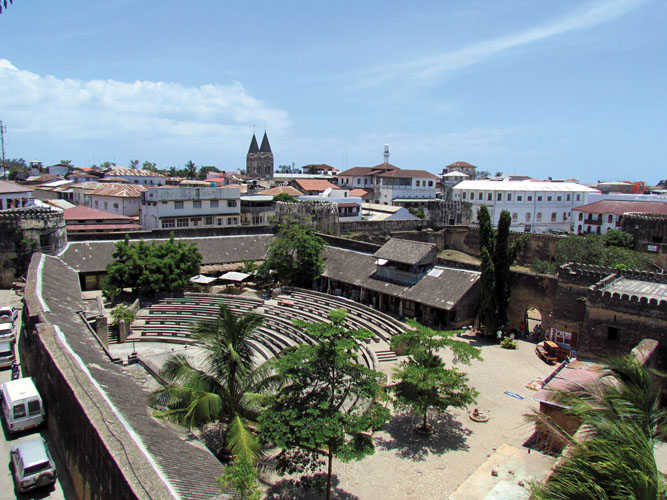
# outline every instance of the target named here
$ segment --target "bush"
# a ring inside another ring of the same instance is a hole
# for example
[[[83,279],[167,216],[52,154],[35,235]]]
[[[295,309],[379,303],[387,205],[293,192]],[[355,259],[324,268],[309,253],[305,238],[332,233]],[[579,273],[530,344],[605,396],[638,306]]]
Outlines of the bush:
[[[513,349],[511,350],[517,349],[517,343],[516,341],[509,338],[503,338],[500,344],[501,348],[508,349]]]
[[[537,259],[530,263],[530,269],[534,272],[540,274],[549,274],[556,275],[558,267],[557,264],[548,261]]]

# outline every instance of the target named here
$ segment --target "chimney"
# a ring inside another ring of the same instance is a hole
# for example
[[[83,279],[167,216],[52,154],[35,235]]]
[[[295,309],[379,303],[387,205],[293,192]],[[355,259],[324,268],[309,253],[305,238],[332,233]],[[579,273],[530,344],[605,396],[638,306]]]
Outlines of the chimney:
[[[384,163],[386,166],[389,162],[389,145],[386,143],[385,142],[384,149]]]

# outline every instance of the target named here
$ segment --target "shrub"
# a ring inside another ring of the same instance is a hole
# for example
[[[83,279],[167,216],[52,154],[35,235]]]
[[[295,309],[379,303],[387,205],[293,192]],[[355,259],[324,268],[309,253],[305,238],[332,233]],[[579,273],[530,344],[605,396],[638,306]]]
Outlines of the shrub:
[[[513,349],[511,350],[517,349],[517,343],[515,340],[508,338],[503,338],[500,344],[501,348],[508,349]]]

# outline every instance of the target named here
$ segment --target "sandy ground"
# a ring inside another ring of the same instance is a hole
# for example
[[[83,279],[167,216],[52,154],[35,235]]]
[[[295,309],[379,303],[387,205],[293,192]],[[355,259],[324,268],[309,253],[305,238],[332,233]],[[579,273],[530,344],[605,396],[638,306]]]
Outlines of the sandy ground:
[[[470,420],[466,411],[453,410],[437,423],[435,435],[424,437],[413,433],[415,419],[408,415],[396,414],[375,437],[376,453],[358,462],[348,463],[334,462],[335,499],[378,499],[387,500],[420,499],[445,499],[503,443],[527,450],[521,446],[532,436],[533,427],[525,422],[524,415],[539,406],[532,398],[535,393],[524,386],[539,376],[545,377],[554,369],[537,358],[534,351],[535,344],[519,340],[519,348],[514,351],[502,349],[494,343],[481,343],[475,338],[464,338],[467,342],[480,346],[483,360],[461,368],[469,374],[470,384],[480,392],[476,406],[491,417],[488,423],[477,423]],[[306,494],[298,494],[289,486],[289,480],[270,475],[263,478],[269,482],[270,498],[311,498]],[[397,362],[381,364],[381,370],[389,375]],[[524,396],[523,400],[507,395],[505,390]],[[444,352],[442,357],[449,359],[448,353]]]

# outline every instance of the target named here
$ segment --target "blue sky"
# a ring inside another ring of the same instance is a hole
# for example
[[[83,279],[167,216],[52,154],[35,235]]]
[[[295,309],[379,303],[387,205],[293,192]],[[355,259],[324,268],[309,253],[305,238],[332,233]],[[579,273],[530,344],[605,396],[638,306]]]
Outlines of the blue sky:
[[[188,161],[229,170],[243,168],[254,124],[259,136],[266,125],[277,164],[327,163],[339,168],[374,165],[381,162],[384,142],[389,142],[393,165],[439,173],[446,164],[463,159],[485,170],[553,178],[575,177],[585,181],[626,179],[654,182],[667,177],[664,165],[667,154],[667,30],[667,2],[656,0],[561,1],[535,0],[413,2],[248,2],[145,0],[16,0],[0,16],[0,115],[7,128],[6,156],[53,163],[66,158],[83,167],[109,160],[125,166],[132,159],[156,161],[160,169]]]

